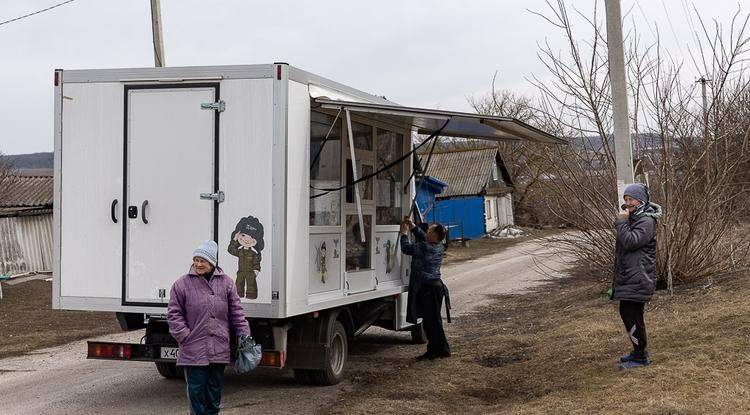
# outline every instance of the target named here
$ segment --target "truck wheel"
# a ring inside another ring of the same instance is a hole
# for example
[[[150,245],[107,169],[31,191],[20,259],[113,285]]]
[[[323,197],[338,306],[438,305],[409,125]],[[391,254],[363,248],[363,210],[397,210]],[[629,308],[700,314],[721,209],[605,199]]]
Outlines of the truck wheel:
[[[427,338],[422,322],[411,327],[410,330],[413,344],[423,344],[427,343]]]
[[[326,386],[338,384],[343,378],[344,367],[347,359],[348,353],[347,334],[343,325],[340,321],[336,321],[330,334],[328,341],[328,346],[330,349],[330,357],[326,369],[311,371],[317,384]]]
[[[175,363],[161,362],[155,362],[156,367],[158,372],[165,378],[170,379],[181,379],[184,377],[182,368],[178,368]]]

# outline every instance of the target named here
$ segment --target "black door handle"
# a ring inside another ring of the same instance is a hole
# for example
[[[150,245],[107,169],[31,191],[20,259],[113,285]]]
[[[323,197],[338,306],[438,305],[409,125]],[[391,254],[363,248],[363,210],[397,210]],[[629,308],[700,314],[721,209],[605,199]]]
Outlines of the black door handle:
[[[144,224],[148,224],[149,223],[147,218],[146,217],[146,208],[148,205],[148,200],[144,200],[141,207],[141,217]]]
[[[112,201],[111,206],[111,219],[114,223],[118,223],[118,220],[116,216],[116,207],[118,203],[118,200],[116,199]]]

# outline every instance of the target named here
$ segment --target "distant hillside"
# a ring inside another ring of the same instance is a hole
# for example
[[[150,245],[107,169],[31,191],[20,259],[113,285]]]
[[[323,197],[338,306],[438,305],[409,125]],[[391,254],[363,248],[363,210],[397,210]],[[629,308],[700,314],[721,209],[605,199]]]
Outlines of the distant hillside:
[[[14,167],[20,170],[51,170],[54,166],[54,153],[50,152],[46,152],[40,153],[2,156],[7,159],[12,163]]]

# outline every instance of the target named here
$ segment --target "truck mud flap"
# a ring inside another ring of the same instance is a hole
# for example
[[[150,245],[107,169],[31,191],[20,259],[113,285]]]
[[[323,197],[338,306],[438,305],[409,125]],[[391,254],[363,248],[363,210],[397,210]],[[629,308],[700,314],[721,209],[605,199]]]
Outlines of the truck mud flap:
[[[287,357],[285,366],[297,369],[326,369],[329,359],[329,347],[325,344],[301,343],[297,343],[288,345]]]

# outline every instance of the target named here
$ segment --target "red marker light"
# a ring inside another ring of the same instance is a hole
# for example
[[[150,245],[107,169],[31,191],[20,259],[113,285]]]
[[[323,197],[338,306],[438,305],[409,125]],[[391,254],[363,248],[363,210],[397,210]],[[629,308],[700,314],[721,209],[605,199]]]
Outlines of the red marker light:
[[[281,66],[279,65],[277,65],[277,80],[281,80]]]
[[[262,353],[261,360],[259,364],[261,366],[281,368],[285,366],[285,354],[286,353],[274,350],[265,351],[265,349]]]
[[[132,345],[126,344],[92,343],[94,342],[88,344],[88,358],[100,358],[123,359],[132,359]]]
[[[59,71],[55,71],[54,74],[54,86],[59,86],[59,77],[60,73]]]

